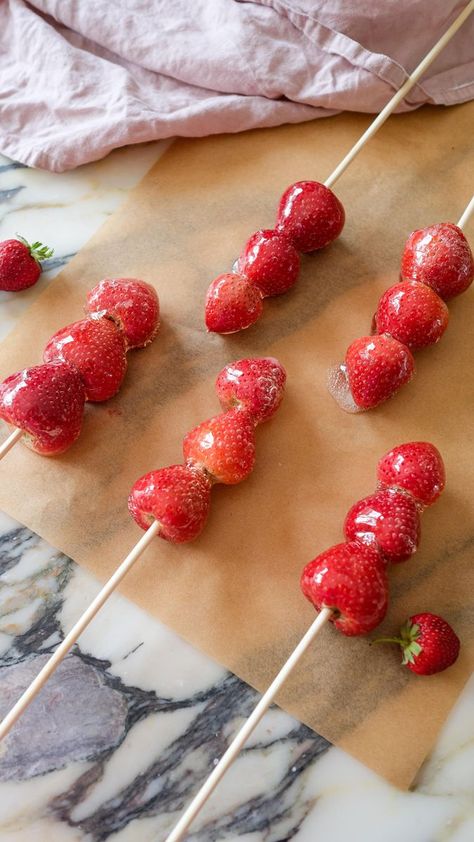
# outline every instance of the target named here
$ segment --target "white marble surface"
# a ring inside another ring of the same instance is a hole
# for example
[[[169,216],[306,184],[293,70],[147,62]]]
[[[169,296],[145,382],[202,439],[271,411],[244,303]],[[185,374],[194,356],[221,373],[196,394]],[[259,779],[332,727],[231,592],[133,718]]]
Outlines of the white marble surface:
[[[254,691],[117,594],[83,635],[80,644],[0,749],[0,842],[101,842],[148,842],[162,840],[257,697]],[[271,710],[191,830],[190,840],[203,842],[225,839],[243,842],[311,842],[329,838],[334,842],[470,842],[474,839],[474,683],[470,681],[411,792],[399,792],[364,767],[277,709]],[[62,175],[29,170],[0,157],[0,240],[18,232],[56,247],[55,255],[36,286],[20,294],[0,293],[0,337],[4,334],[67,260],[82,246],[165,148],[159,143],[116,151],[105,160]],[[93,578],[24,527],[3,515],[0,519],[0,710],[6,707],[68,629],[99,588]]]

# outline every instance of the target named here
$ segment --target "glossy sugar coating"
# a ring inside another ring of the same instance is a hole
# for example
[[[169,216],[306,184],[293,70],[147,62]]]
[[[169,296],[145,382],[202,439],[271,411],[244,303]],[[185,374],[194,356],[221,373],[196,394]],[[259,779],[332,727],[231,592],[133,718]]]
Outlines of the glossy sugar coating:
[[[397,340],[387,335],[374,335],[355,340],[349,347],[346,354],[345,362],[348,384],[355,404],[362,409],[372,409],[392,396],[406,383],[412,378],[414,371],[414,359],[409,349]]]
[[[271,296],[285,293],[297,282],[300,266],[300,258],[297,251],[289,240],[282,234],[274,230],[258,230],[247,242],[237,262],[237,272],[244,276],[259,289],[263,296]]]
[[[474,259],[468,243],[461,229],[453,223],[446,222],[436,224],[414,231],[406,242],[401,261],[401,280],[412,280],[421,282],[429,286],[442,298],[446,300],[463,292],[469,287],[474,278]]]
[[[322,553],[305,566],[301,579],[301,588],[307,599],[319,610],[325,607],[333,609],[335,613],[331,619],[334,624],[344,635],[351,636],[365,634],[375,628],[383,619],[386,613],[388,602],[388,584],[386,572],[386,566],[374,548],[358,542],[349,542],[336,545]]]
[[[375,322],[376,332],[380,334],[386,333],[403,343],[412,350],[420,349],[438,342],[448,326],[449,312],[445,302],[429,287],[419,282],[401,282],[387,289],[380,299],[375,316]]]
[[[200,424],[186,435],[183,441],[183,452],[186,463],[191,466],[207,472],[215,483],[237,484],[247,477],[253,469],[255,460],[255,422],[250,413],[241,409],[231,409]]]
[[[228,273],[218,276],[210,285],[206,294],[205,309],[205,321],[208,331],[224,334],[232,333],[249,327],[259,319],[263,311],[262,295],[259,289],[240,274]]]
[[[147,530],[155,519],[160,525],[159,535],[166,540],[175,543],[181,543],[193,540],[200,534],[205,525],[210,507],[211,482],[204,473],[182,465],[175,465],[147,473],[135,482],[129,496],[128,505],[131,515],[142,529]]]
[[[391,486],[404,489],[425,506],[429,506],[437,500],[445,486],[445,469],[441,455],[435,446],[427,442],[412,442],[397,446],[382,457],[377,466],[377,479],[382,487]]]
[[[36,283],[41,273],[41,269],[39,263],[31,255],[30,250],[26,244],[17,239],[9,239],[0,243],[0,290],[5,291],[19,291],[28,288]]]
[[[358,406],[355,402],[350,389],[347,374],[347,368],[345,364],[340,364],[331,367],[328,371],[327,376],[327,388],[329,392],[341,409],[351,414],[355,414],[364,411],[362,407]]]
[[[396,489],[389,488],[380,490],[354,504],[347,514],[344,525],[344,535],[348,541],[357,541],[377,548],[387,562],[396,563],[406,561],[417,549],[420,537],[420,516],[415,500],[411,495]]]
[[[281,197],[278,209],[276,228],[287,236],[297,250],[303,253],[307,253],[322,248],[330,243],[339,236],[343,228],[345,220],[344,208],[333,192],[322,184],[314,181],[299,181],[287,188]]]
[[[0,418],[27,433],[23,438],[24,443],[36,452],[46,455],[58,454],[66,450],[78,438],[81,429],[85,398],[85,391],[81,378],[75,369],[62,362],[52,362],[23,370],[8,377],[0,386]]]
[[[146,347],[156,336],[159,328],[160,320],[159,300],[156,291],[149,283],[133,278],[120,278],[116,279],[105,279],[88,292],[85,313],[99,313],[107,316],[115,321],[123,332],[128,349]]]
[[[255,423],[260,423],[270,418],[277,410],[283,398],[286,379],[286,371],[276,358],[268,357],[264,358],[249,358],[232,362],[225,366],[219,374],[216,380],[216,392],[223,409],[227,410],[236,407],[247,409],[254,418]]]
[[[401,632],[401,638],[406,637],[415,641],[422,650],[409,658],[404,658],[405,665],[413,672],[420,675],[431,675],[445,670],[457,660],[460,649],[460,641],[451,626],[441,617],[428,612],[423,612],[411,616],[408,622]]]
[[[111,319],[92,316],[67,326],[54,334],[47,344],[43,356],[44,361],[61,360],[76,368],[82,378],[86,391],[86,400],[95,402],[104,401],[114,396],[119,390],[127,369],[126,348],[123,333]]]

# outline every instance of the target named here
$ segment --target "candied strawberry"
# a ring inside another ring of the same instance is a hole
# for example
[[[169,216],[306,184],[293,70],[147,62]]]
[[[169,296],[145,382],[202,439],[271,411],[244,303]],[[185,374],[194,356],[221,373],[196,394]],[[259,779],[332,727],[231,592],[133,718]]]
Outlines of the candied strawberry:
[[[149,283],[133,278],[119,278],[117,279],[104,279],[87,294],[87,303],[85,309],[86,314],[94,314],[106,315],[114,320],[122,330],[128,349],[143,348],[155,338],[159,329],[160,321],[159,299],[155,290]]]
[[[443,671],[455,663],[459,655],[460,647],[460,640],[450,625],[440,616],[427,612],[412,615],[400,629],[400,637],[378,639],[373,643],[396,643],[401,647],[403,654],[402,664],[407,666],[411,671],[419,675],[431,675]]]
[[[85,393],[82,381],[77,371],[63,362],[52,362],[23,370],[6,378],[0,385],[0,418],[24,431],[23,442],[36,452],[46,455],[55,455],[61,453],[73,444],[80,434],[84,409]]]
[[[380,334],[386,333],[404,344],[412,350],[417,350],[438,342],[448,326],[449,312],[445,303],[430,287],[418,282],[403,282],[390,287],[382,296],[379,302],[375,316],[375,324],[376,332]]]
[[[414,498],[400,490],[390,488],[380,490],[354,504],[347,514],[344,525],[344,535],[348,541],[358,541],[376,547],[388,562],[395,563],[406,561],[417,549],[420,536],[420,516]]]
[[[0,242],[0,290],[7,291],[20,291],[34,285],[37,281],[41,273],[41,261],[51,257],[54,251],[36,240],[31,246],[23,237]]]
[[[349,388],[356,405],[362,409],[370,409],[380,404],[392,396],[406,383],[412,378],[414,371],[414,359],[409,349],[399,341],[387,335],[375,335],[355,340],[349,347],[346,354],[345,363]]]
[[[301,579],[301,586],[304,596],[319,610],[326,607],[333,610],[332,622],[344,634],[348,636],[365,634],[375,628],[383,619],[386,613],[388,602],[388,583],[385,563],[375,548],[356,542],[348,542],[335,545],[318,556],[305,566]]]
[[[468,243],[461,229],[453,223],[446,222],[435,224],[413,232],[406,242],[401,261],[401,280],[419,281],[430,287],[442,298],[447,300],[464,292],[474,280],[474,259]]]
[[[435,446],[426,442],[411,442],[397,446],[384,455],[380,460],[377,467],[377,479],[382,487],[390,486],[404,489],[427,507],[436,501],[445,487],[445,469],[441,455]]]
[[[256,424],[268,419],[276,412],[282,400],[286,381],[286,371],[276,358],[268,357],[265,358],[251,358],[235,361],[225,366],[219,374],[216,380],[216,390],[222,409],[227,410],[237,406],[249,410]]]
[[[181,543],[193,540],[200,534],[205,525],[210,507],[211,482],[204,473],[184,465],[175,465],[147,473],[135,482],[131,490],[128,502],[129,511],[139,526],[146,531],[155,520],[160,522],[160,537],[174,543]]]
[[[305,253],[319,249],[329,244],[339,236],[343,228],[345,220],[344,208],[333,192],[322,184],[314,181],[300,181],[288,187],[281,197],[278,210],[276,230],[285,234],[298,251]]]
[[[183,442],[183,453],[186,464],[206,471],[214,482],[229,484],[239,483],[251,473],[255,460],[255,430],[253,418],[249,412],[241,409],[232,409],[202,423],[186,435]]]
[[[43,356],[44,361],[61,360],[76,368],[82,378],[86,391],[86,400],[95,402],[104,401],[112,397],[118,392],[126,372],[127,366],[125,341],[122,331],[114,322],[107,318],[92,316],[67,326],[53,335],[47,344]]]
[[[205,306],[205,321],[208,331],[224,334],[236,332],[247,328],[256,322],[262,314],[263,310],[262,294],[258,288],[241,275],[232,273],[228,273],[218,276],[210,285],[207,292]]]
[[[287,238],[279,232],[267,229],[258,231],[249,238],[237,262],[237,270],[259,289],[263,296],[271,296],[285,293],[297,282],[300,266],[300,258],[298,252]]]

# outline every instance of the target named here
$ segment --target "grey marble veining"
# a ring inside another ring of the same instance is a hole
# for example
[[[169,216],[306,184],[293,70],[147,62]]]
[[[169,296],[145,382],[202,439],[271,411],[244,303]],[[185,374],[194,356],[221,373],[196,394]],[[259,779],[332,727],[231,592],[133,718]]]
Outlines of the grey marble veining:
[[[0,842],[158,842],[163,839],[257,700],[257,693],[122,597],[116,594],[93,622],[43,692],[0,748]],[[234,840],[241,842],[310,842],[328,837],[335,842],[471,842],[474,838],[474,682],[469,683],[411,793],[402,793],[278,709],[271,709],[192,828],[189,838],[195,842]],[[0,293],[0,336],[6,333],[25,309],[114,209],[167,145],[151,144],[117,151],[103,161],[60,176],[39,172],[0,158],[0,239],[19,233],[55,247],[37,286],[19,295]],[[96,580],[23,526],[2,515],[0,519],[0,715],[9,708],[99,589]]]
[[[218,668],[216,681],[193,684],[192,692],[171,697],[126,681],[116,673],[146,645],[137,626],[133,630],[133,645],[125,644],[119,659],[104,659],[78,647],[69,655],[4,743],[0,759],[0,782],[31,780],[84,762],[88,768],[47,804],[48,812],[70,827],[79,828],[84,838],[104,841],[139,818],[174,815],[181,811],[224,749],[231,734],[256,703],[257,693],[235,677]],[[50,548],[25,528],[12,528],[0,535],[0,604],[2,608],[1,633],[10,640],[0,660],[0,715],[4,714],[23,691],[64,636],[63,614],[68,593],[74,587],[77,570],[70,560]],[[281,721],[276,728],[266,728],[243,753],[241,759],[285,752],[277,786],[252,798],[206,824],[195,835],[196,839],[228,838],[229,834],[262,831],[277,822],[291,825],[293,833],[306,815],[308,803],[300,798],[302,786],[301,776],[319,755],[328,749],[328,742],[276,710],[272,715]],[[126,772],[119,786],[89,809],[92,791],[106,782],[111,766],[124,763],[133,750],[130,744],[139,729],[145,732],[158,736],[156,752],[148,749],[146,758],[134,757],[133,762],[138,762],[137,773],[127,780]],[[125,600],[120,600],[122,623],[126,617]],[[157,669],[168,669],[168,664],[160,662]],[[193,651],[182,643],[189,657]]]

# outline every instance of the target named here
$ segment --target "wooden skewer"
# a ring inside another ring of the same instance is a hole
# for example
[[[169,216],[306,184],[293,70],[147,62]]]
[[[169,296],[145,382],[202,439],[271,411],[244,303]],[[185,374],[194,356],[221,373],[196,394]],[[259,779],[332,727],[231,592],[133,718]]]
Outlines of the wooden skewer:
[[[303,655],[332,615],[332,610],[328,608],[323,608],[291,654],[248,718],[238,732],[222,757],[167,838],[165,842],[179,842],[222,778],[239,753],[245,743],[273,702],[277,693]]]
[[[49,678],[69,652],[79,637],[99,611],[112,593],[152,541],[158,535],[160,526],[155,520],[99,592],[93,601],[68,633],[62,642],[12,708],[0,724],[0,740],[4,738],[19,718],[31,703]]]
[[[328,187],[332,187],[344,172],[370,138],[374,135],[426,71],[474,10],[474,0],[471,0],[455,20],[423,59],[401,87],[382,110],[324,183]]]
[[[474,210],[474,194],[473,196],[463,212],[458,222],[457,221],[457,226],[462,230],[463,230],[469,219]]]
[[[99,610],[157,533],[159,528],[155,522],[142,537],[103,588],[90,606],[79,619],[61,644],[0,725],[0,740],[6,735],[34,698]],[[368,141],[376,133],[403,98],[412,88],[474,10],[474,0],[470,1],[444,34],[410,75],[404,84],[384,108],[327,179],[325,185],[329,187],[336,182]],[[10,450],[23,434],[21,430],[16,430],[0,448],[0,459]],[[466,223],[468,208],[459,222]]]
[[[22,438],[23,434],[23,430],[16,428],[3,443],[0,447],[0,460],[11,450],[16,443],[18,441]]]

